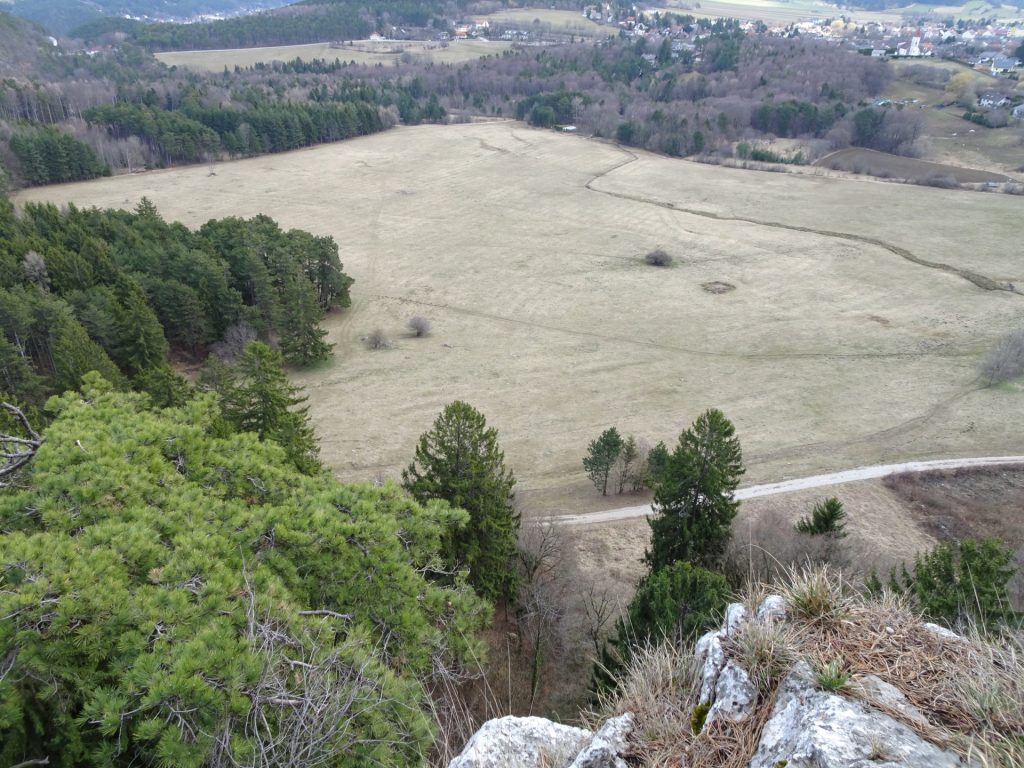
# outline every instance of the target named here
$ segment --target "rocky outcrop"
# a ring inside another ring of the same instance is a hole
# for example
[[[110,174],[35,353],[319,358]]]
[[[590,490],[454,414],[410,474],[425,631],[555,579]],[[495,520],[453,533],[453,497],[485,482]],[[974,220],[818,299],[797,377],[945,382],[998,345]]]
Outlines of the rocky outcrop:
[[[449,768],[627,768],[622,758],[628,751],[627,739],[633,728],[633,717],[629,713],[606,721],[596,734],[589,730],[563,725],[538,717],[506,717],[490,720],[473,736],[460,755],[450,762]]]
[[[915,728],[926,733],[930,726],[924,714],[911,704],[899,689],[873,674],[857,675],[841,692],[823,689],[811,667],[799,660],[783,675],[748,768],[957,768],[965,764],[955,752],[944,750],[921,737]],[[626,768],[634,722],[631,714],[610,719],[596,732],[560,725],[538,718],[503,718],[486,723],[448,768]],[[747,722],[754,714],[760,698],[750,670],[744,669],[735,650],[744,632],[787,620],[786,604],[780,596],[768,596],[752,611],[739,603],[728,606],[721,628],[700,637],[693,652],[699,666],[704,729],[720,720],[720,726]],[[957,634],[931,624],[924,628],[943,642],[965,642]]]
[[[858,700],[821,690],[816,685],[813,672],[804,662],[799,662],[781,684],[771,717],[763,728],[758,749],[750,764],[750,768],[774,768],[781,764],[791,768],[956,768],[962,764],[958,755],[942,750],[923,739],[906,725]]]
[[[911,705],[897,688],[873,675],[862,676],[852,684],[863,700],[820,689],[811,668],[800,660],[781,681],[771,715],[763,727],[759,743],[749,768],[858,768],[954,768],[963,764],[958,754],[938,748],[886,712],[898,713],[907,721],[925,728],[929,725],[923,714]],[[696,644],[697,661],[703,664],[701,701],[709,706],[706,724],[720,718],[739,723],[750,717],[758,697],[746,671],[726,653],[723,643],[742,634],[752,622],[771,623],[786,620],[785,602],[779,596],[768,596],[752,614],[735,605],[728,608],[721,630],[705,634]],[[960,639],[956,634],[937,626],[933,633],[949,640]]]

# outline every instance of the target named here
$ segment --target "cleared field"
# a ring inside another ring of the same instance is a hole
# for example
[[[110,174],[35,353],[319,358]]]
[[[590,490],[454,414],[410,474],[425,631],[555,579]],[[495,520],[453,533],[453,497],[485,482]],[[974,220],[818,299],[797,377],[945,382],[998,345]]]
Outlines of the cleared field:
[[[922,159],[942,163],[983,169],[1014,176],[1024,161],[1024,125],[1019,124],[997,129],[990,129],[962,119],[963,109],[958,107],[935,108],[950,99],[942,87],[929,86],[911,82],[905,75],[895,78],[884,96],[895,101],[918,99],[918,104],[906,108],[919,108],[924,118],[924,139],[918,142],[923,151]],[[968,71],[974,78],[977,92],[981,94],[991,91],[1024,93],[1024,84],[997,78],[956,63],[931,60],[922,60],[914,62],[890,62],[898,73],[905,73],[907,68],[917,65],[945,69],[953,75]]]
[[[251,67],[258,63],[268,64],[275,61],[291,61],[297,58],[305,60],[320,59],[370,65],[391,63],[401,61],[403,56],[425,57],[436,63],[461,63],[485,56],[498,54],[512,47],[510,43],[474,39],[443,42],[400,41],[354,41],[347,43],[321,43],[270,47],[166,52],[156,53],[156,58],[168,66],[175,66],[204,71],[221,72],[224,68]]]
[[[830,154],[816,161],[814,165],[850,172],[863,173],[888,178],[922,181],[936,177],[953,177],[960,183],[1002,182],[1011,180],[1009,176],[976,169],[932,162],[913,158],[903,157],[868,149],[851,147]]]
[[[536,23],[548,25],[554,29],[584,37],[604,37],[617,34],[617,28],[598,24],[584,17],[577,11],[540,8],[521,8],[504,10],[481,17],[492,22],[510,26],[517,25],[521,28],[528,29]]]
[[[168,217],[195,226],[215,216],[270,214],[283,224],[335,236],[347,270],[356,278],[353,308],[325,323],[337,353],[331,365],[294,376],[307,390],[325,460],[345,479],[395,478],[411,458],[416,440],[448,401],[465,398],[489,416],[521,485],[527,513],[585,509],[594,497],[579,464],[588,442],[607,426],[668,443],[704,408],[718,406],[737,424],[751,483],[900,459],[1020,453],[1024,386],[980,387],[975,364],[996,337],[1021,323],[1024,294],[984,289],[950,269],[971,270],[996,283],[1024,284],[1024,265],[1018,252],[1021,198],[829,178],[759,173],[688,163],[508,122],[407,128],[315,149],[219,165],[215,176],[199,166],[32,190],[15,199],[131,208],[145,195]],[[403,324],[417,313],[430,319],[435,331],[424,340],[407,337]],[[370,352],[360,340],[378,326],[395,341],[392,349]],[[643,254],[660,246],[675,256],[676,265],[664,270],[643,264]],[[709,293],[701,285],[719,280],[737,287],[726,294]]]
[[[841,14],[860,23],[873,22],[899,22],[900,16],[899,11],[869,11],[858,9],[840,9],[837,5],[815,0],[679,0],[665,3],[660,10],[709,18],[737,18],[747,20],[759,20],[769,23],[785,24],[824,18],[838,18]]]

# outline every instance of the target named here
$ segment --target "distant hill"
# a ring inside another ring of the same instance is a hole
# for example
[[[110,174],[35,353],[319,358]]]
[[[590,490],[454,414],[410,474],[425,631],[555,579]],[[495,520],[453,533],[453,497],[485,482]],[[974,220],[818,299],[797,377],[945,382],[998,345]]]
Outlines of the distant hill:
[[[35,24],[0,10],[0,72],[4,72],[6,76],[12,74],[24,75],[29,73],[45,77],[54,74],[57,52],[44,30]]]
[[[427,30],[432,34],[448,29],[452,21],[467,10],[468,0],[306,0],[266,11],[202,24],[165,23],[143,24],[110,17],[78,27],[73,34],[84,39],[94,40],[111,31],[124,32],[132,42],[152,50],[178,50],[270,46],[364,38],[374,32],[393,28]],[[178,0],[179,3],[197,4],[200,0]],[[158,0],[131,0],[137,3],[153,3]],[[497,0],[503,7],[509,0]]]
[[[237,14],[278,7],[286,4],[288,0],[0,0],[0,9],[8,10],[16,15],[40,24],[53,34],[64,34],[81,25],[106,16],[127,16],[154,21],[167,21],[188,19],[200,14]]]

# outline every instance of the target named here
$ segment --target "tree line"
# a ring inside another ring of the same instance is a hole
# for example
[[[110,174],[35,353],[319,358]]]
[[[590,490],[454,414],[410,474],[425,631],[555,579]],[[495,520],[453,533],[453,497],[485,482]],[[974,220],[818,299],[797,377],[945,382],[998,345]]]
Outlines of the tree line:
[[[0,329],[0,391],[16,402],[41,406],[49,395],[77,388],[84,374],[95,369],[118,388],[130,386],[149,392],[159,403],[180,403],[184,384],[168,367],[171,350],[197,358],[219,346],[229,358],[251,339],[273,340],[289,364],[302,365],[324,359],[331,351],[318,324],[327,310],[348,305],[351,279],[343,272],[334,240],[297,230],[284,231],[269,217],[214,219],[196,231],[165,222],[152,204],[145,200],[132,212],[27,204],[20,216],[7,201],[0,202]]]

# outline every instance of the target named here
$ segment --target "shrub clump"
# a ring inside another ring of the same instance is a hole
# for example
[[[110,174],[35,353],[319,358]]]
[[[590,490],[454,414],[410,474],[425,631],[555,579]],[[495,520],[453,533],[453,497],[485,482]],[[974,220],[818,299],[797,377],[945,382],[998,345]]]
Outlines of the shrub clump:
[[[933,187],[945,189],[954,189],[959,188],[960,184],[954,176],[947,174],[941,174],[935,173],[925,178],[919,183],[923,185]]]
[[[645,257],[645,262],[651,266],[664,267],[672,266],[673,261],[673,257],[663,249],[656,249],[647,253]]]
[[[390,348],[391,344],[382,329],[376,327],[366,338],[366,344],[369,349],[374,350],[380,350]]]
[[[424,337],[430,334],[431,328],[430,322],[425,318],[421,316],[414,316],[407,321],[407,327],[414,337]]]
[[[1024,375],[1024,328],[1007,334],[998,340],[982,363],[981,368],[982,377],[990,384],[995,384],[1017,378]]]

